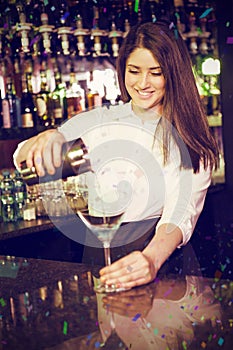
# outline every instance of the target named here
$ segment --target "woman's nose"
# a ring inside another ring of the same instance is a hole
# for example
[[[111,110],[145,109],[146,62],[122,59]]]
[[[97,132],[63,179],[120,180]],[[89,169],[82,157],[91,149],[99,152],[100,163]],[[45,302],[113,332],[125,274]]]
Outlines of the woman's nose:
[[[144,89],[149,86],[150,83],[149,78],[147,74],[141,74],[138,80],[138,86],[142,89]]]

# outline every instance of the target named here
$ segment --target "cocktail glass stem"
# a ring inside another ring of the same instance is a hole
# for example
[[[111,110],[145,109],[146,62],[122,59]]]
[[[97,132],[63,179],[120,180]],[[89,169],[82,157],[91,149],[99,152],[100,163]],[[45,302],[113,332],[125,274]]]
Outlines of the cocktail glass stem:
[[[108,242],[104,242],[103,244],[104,250],[105,262],[106,266],[109,266],[111,263],[110,248],[110,243]]]

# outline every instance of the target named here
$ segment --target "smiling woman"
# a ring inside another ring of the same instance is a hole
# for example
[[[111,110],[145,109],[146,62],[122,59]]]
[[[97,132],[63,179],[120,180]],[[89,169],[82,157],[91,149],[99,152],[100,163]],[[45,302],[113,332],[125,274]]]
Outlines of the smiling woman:
[[[144,48],[136,48],[130,55],[126,62],[125,81],[125,85],[127,90],[133,101],[132,105],[133,111],[137,114],[141,110],[143,110],[142,118],[145,120],[154,120],[155,113],[162,116],[162,102],[165,91],[165,80],[163,75],[159,64],[154,57],[150,51]],[[148,110],[149,112],[145,114],[145,110]]]
[[[160,268],[175,250],[189,241],[203,207],[206,193],[211,181],[211,171],[218,162],[218,151],[214,140],[210,132],[193,73],[190,56],[185,43],[179,33],[174,31],[170,23],[160,22],[139,24],[131,28],[120,48],[117,63],[118,80],[122,99],[124,103],[108,108],[104,106],[74,116],[57,129],[44,132],[20,145],[15,155],[15,161],[20,168],[20,162],[26,160],[28,167],[34,165],[37,172],[41,175],[45,170],[52,174],[61,164],[60,152],[64,142],[82,138],[88,149],[92,165],[95,169],[95,173],[100,175],[99,184],[105,175],[109,173],[109,181],[115,180],[114,189],[124,188],[128,196],[124,216],[124,224],[116,235],[116,245],[120,246],[120,251],[115,262],[100,270],[100,280],[107,285],[118,285],[123,288],[127,289],[153,281]],[[91,263],[98,255],[98,241],[87,235],[86,244]],[[103,187],[109,182],[105,177]],[[155,222],[153,226],[148,227],[151,221]],[[40,163],[36,162],[38,157],[42,159]],[[95,264],[101,264],[98,258]],[[112,197],[110,203],[114,202]]]

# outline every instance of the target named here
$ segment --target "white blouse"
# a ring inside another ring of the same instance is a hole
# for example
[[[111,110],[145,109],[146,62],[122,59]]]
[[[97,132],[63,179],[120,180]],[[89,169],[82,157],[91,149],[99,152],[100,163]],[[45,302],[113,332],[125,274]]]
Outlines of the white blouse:
[[[124,221],[137,221],[160,217],[156,230],[164,223],[171,223],[176,225],[181,229],[183,236],[182,244],[186,244],[190,238],[203,207],[206,193],[211,181],[211,170],[205,170],[201,164],[199,173],[194,174],[192,169],[180,169],[180,155],[177,147],[174,142],[169,143],[171,154],[168,163],[164,166],[163,162],[162,143],[158,137],[154,138],[154,133],[160,119],[144,121],[133,113],[130,102],[122,105],[98,108],[76,115],[58,128],[68,142],[81,137],[88,148],[92,167],[98,178],[98,188],[106,194],[106,200],[108,200],[108,189],[114,184],[116,191],[111,193],[111,206],[114,202],[116,211],[125,208]],[[119,195],[120,191],[123,195]]]
[[[125,211],[124,218],[125,222],[144,220],[155,218],[160,218],[157,225],[156,230],[164,223],[173,223],[181,229],[183,236],[182,246],[189,241],[199,216],[202,211],[207,190],[211,182],[211,170],[205,170],[201,164],[199,173],[194,174],[192,169],[180,169],[180,156],[177,146],[171,140],[170,147],[170,158],[166,165],[163,164],[162,142],[153,135],[160,119],[144,121],[132,112],[131,102],[125,104],[107,107],[101,107],[81,113],[64,122],[57,130],[63,134],[67,141],[71,141],[81,137],[87,147],[92,167],[96,177],[92,173],[88,174],[88,181],[96,181],[96,192],[101,191],[102,195],[106,196],[106,201],[115,212]],[[14,160],[21,145],[20,143],[14,155]]]

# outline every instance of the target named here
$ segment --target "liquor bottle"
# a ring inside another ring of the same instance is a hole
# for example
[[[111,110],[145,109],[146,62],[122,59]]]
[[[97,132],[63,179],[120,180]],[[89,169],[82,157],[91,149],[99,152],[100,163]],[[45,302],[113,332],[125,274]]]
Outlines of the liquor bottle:
[[[24,221],[28,221],[35,220],[36,218],[36,207],[34,202],[29,198],[27,198],[25,202],[22,210],[23,212],[23,219]]]
[[[61,74],[58,70],[55,74],[55,82],[56,86],[55,89],[52,93],[52,124],[56,126],[60,125],[61,124],[63,120],[67,119],[67,111],[66,90],[66,84],[62,82],[61,78]]]
[[[2,100],[2,104],[3,124],[3,128],[8,128],[6,129],[17,127],[20,123],[19,102],[20,102],[18,97],[16,96],[13,82],[11,77],[7,77],[6,84],[6,95],[4,99]]]
[[[22,126],[22,128],[31,128],[36,127],[36,118],[35,107],[32,94],[29,90],[29,82],[30,76],[26,74],[25,74],[22,79],[22,89],[21,106]]]
[[[42,127],[47,127],[51,125],[51,119],[49,113],[48,107],[49,99],[49,91],[47,81],[46,71],[42,70],[40,74],[41,78],[41,84],[40,91],[36,94],[35,99],[36,108],[37,112],[37,125],[44,126]]]
[[[3,178],[1,182],[0,189],[0,194],[2,209],[2,214],[3,222],[12,222],[17,220],[15,204],[14,193],[14,183],[9,171],[8,172],[7,170],[2,172]]]
[[[68,88],[66,92],[67,104],[67,118],[69,119],[83,110],[85,110],[85,91],[81,87],[76,80],[76,76],[74,72],[70,72],[70,80]]]
[[[13,179],[14,183],[14,187],[15,203],[15,212],[17,220],[23,219],[23,209],[27,195],[26,185],[20,174],[21,173],[17,170],[15,170]]]

